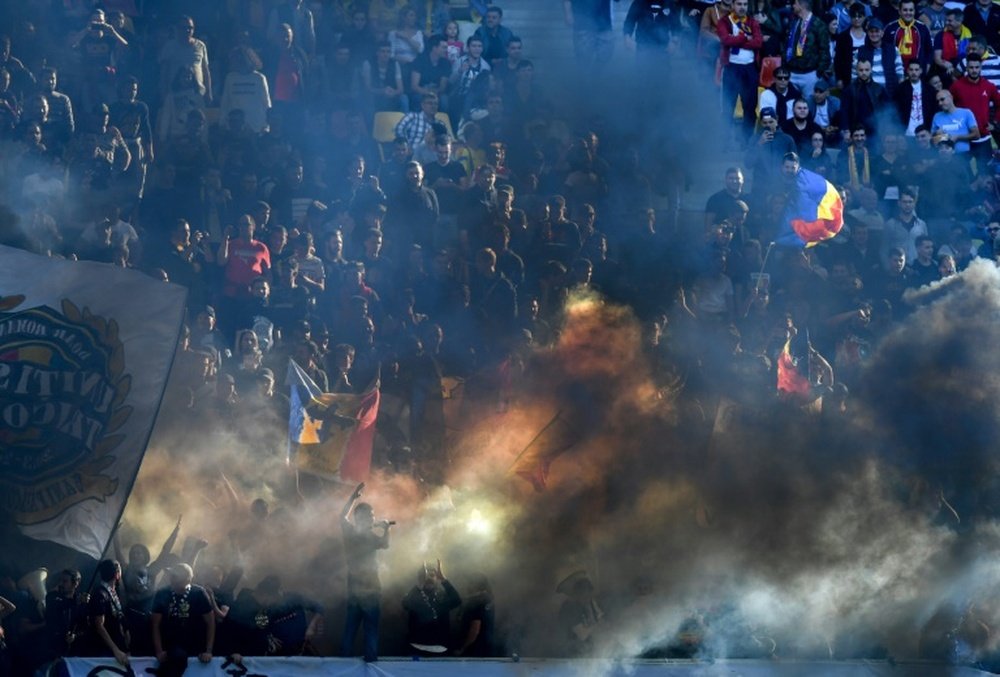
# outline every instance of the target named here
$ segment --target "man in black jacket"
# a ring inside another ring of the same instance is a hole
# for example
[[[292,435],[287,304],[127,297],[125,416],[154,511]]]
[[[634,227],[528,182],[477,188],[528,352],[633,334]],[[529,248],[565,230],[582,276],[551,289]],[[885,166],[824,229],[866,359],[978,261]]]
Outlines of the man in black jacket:
[[[872,61],[859,58],[856,67],[856,79],[843,91],[841,112],[842,120],[840,126],[845,143],[850,141],[851,130],[859,126],[864,127],[869,138],[876,136],[878,128],[878,117],[889,100],[885,88],[872,80]]]
[[[906,68],[906,78],[899,86],[894,94],[894,101],[899,119],[905,131],[906,136],[915,136],[916,129],[921,125],[930,124],[936,111],[936,107],[933,89],[923,81],[923,69],[920,63],[913,60]]]

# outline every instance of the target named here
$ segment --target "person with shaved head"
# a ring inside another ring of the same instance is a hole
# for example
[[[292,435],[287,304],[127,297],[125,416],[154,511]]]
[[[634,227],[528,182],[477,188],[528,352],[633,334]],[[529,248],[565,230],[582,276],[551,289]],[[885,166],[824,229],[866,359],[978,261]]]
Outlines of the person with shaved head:
[[[189,656],[197,656],[200,662],[208,663],[212,657],[215,634],[215,617],[210,598],[202,586],[192,584],[193,570],[188,564],[180,563],[168,569],[169,585],[158,591],[154,599],[152,614],[152,627],[154,651],[159,664],[158,674],[162,676],[179,676],[185,671]]]

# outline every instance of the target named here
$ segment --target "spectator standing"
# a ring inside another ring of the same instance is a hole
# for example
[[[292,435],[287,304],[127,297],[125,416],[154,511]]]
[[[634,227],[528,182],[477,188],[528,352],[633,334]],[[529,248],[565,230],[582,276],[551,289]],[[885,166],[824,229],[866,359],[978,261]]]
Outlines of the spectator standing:
[[[98,566],[97,574],[100,580],[89,602],[88,613],[91,627],[93,631],[92,644],[94,655],[113,657],[120,666],[127,667],[129,663],[129,639],[126,627],[123,606],[119,598],[117,587],[122,578],[121,565],[115,560],[103,560]]]
[[[975,118],[976,126],[980,132],[980,138],[970,141],[970,150],[977,163],[978,168],[981,172],[992,159],[992,137],[990,133],[1000,105],[1000,92],[995,85],[982,76],[982,60],[979,54],[970,53],[966,58],[966,73],[952,84],[950,91],[953,96],[955,106],[970,110]]]
[[[856,68],[856,77],[842,93],[841,120],[840,127],[844,142],[849,142],[854,129],[860,126],[864,128],[868,136],[873,137],[877,136],[881,114],[889,101],[885,88],[872,80],[872,61],[859,57]]]
[[[316,54],[316,38],[315,23],[313,13],[303,0],[283,0],[269,12],[267,26],[267,37],[272,40],[278,35],[282,25],[290,25],[297,38],[297,43],[311,60]]]
[[[894,43],[884,39],[883,23],[878,18],[870,18],[866,25],[867,38],[865,44],[858,50],[857,57],[858,61],[866,60],[872,63],[872,80],[885,88],[889,97],[893,95],[896,87],[904,75],[903,63],[897,52]]]
[[[249,296],[249,284],[256,277],[269,275],[271,266],[269,249],[264,243],[254,239],[256,224],[251,215],[245,214],[238,221],[238,237],[234,237],[233,227],[227,227],[224,239],[220,247],[217,261],[220,266],[224,267],[225,285],[223,289],[223,295],[230,298],[245,298]]]
[[[972,33],[962,22],[963,11],[952,6],[945,10],[945,28],[934,37],[934,62],[944,74],[951,75],[957,66],[965,56]]]
[[[456,653],[461,656],[478,657],[489,657],[497,655],[495,643],[495,614],[494,597],[488,580],[484,574],[475,574],[471,586],[471,595],[465,599],[461,613],[462,631],[462,643]]]
[[[377,660],[381,586],[378,573],[377,551],[389,548],[389,531],[392,523],[388,521],[375,523],[373,507],[367,503],[358,503],[365,486],[362,482],[356,488],[345,505],[341,515],[341,522],[348,573],[348,590],[347,613],[341,645],[341,655],[350,657],[358,628],[363,626],[364,660],[370,662]],[[374,529],[382,529],[380,536]]]
[[[453,585],[445,578],[440,560],[437,560],[436,569],[429,569],[426,565],[421,568],[418,577],[418,584],[407,593],[403,600],[403,607],[408,616],[408,640],[416,655],[439,656],[447,654],[451,640],[450,612],[461,605],[461,597]]]
[[[614,48],[614,39],[612,21],[612,0],[563,0],[564,12],[566,24],[573,30],[573,40],[577,64],[587,75],[599,73],[612,59]]]
[[[973,35],[982,35],[987,37],[990,47],[995,51],[1000,50],[1000,7],[996,6],[991,0],[976,0],[965,6],[962,23]]]
[[[281,24],[273,40],[264,63],[272,100],[272,104],[294,135],[301,133],[304,116],[304,107],[308,90],[308,57],[295,41],[295,32],[289,24]]]
[[[40,88],[48,103],[49,113],[49,132],[46,137],[46,141],[58,152],[67,147],[71,140],[75,130],[74,114],[72,102],[69,97],[64,93],[57,91],[58,78],[56,69],[49,67],[41,69],[39,80]]]
[[[190,16],[181,16],[175,28],[174,37],[165,44],[159,56],[161,90],[165,93],[177,77],[178,72],[189,71],[193,74],[198,91],[205,99],[206,103],[211,104],[213,100],[211,74],[208,49],[204,42],[195,37],[195,22]]]
[[[267,124],[267,114],[271,107],[270,91],[266,77],[261,72],[263,65],[260,59],[252,49],[244,46],[234,49],[230,56],[230,70],[225,79],[220,101],[220,117],[226,120],[233,110],[243,110],[245,123],[256,135],[265,131]]]
[[[90,110],[98,103],[109,101],[114,98],[114,80],[116,72],[117,56],[118,50],[128,48],[128,43],[105,19],[103,10],[95,10],[91,15],[88,25],[78,36],[73,45],[80,52],[82,72],[82,78],[86,85],[83,89],[80,102],[82,110]]]
[[[181,676],[186,669],[189,656],[196,656],[201,663],[209,663],[212,657],[215,637],[215,617],[210,597],[202,586],[193,584],[193,571],[189,565],[182,563],[173,566],[168,571],[170,586],[157,592],[153,602],[152,625],[154,651],[159,665],[158,674],[166,677]]]
[[[813,13],[813,0],[794,0],[792,7],[795,17],[788,38],[788,43],[785,53],[787,67],[791,73],[791,80],[807,98],[811,95],[816,81],[828,73],[831,66],[831,58],[829,46],[829,32],[823,21]]]
[[[905,69],[914,61],[918,62],[925,71],[931,66],[933,55],[933,40],[930,30],[927,26],[916,19],[916,0],[902,0],[899,5],[899,19],[887,25],[885,31],[885,40],[895,45],[896,49],[902,60]]]
[[[763,45],[763,39],[760,26],[756,19],[748,15],[749,0],[733,0],[733,12],[721,18],[717,25],[718,34],[721,44],[721,52],[723,100],[723,116],[725,122],[730,122],[738,96],[741,102],[743,114],[741,143],[746,143],[756,126],[757,86],[759,75],[757,65],[759,52]]]
[[[956,154],[969,153],[971,149],[970,143],[979,139],[981,135],[975,116],[969,109],[957,107],[952,93],[947,90],[937,91],[936,100],[940,110],[933,118],[931,128],[933,134],[938,141],[952,141],[955,145]]]
[[[923,70],[919,62],[913,61],[907,66],[906,78],[897,89],[894,99],[900,122],[907,137],[915,137],[917,128],[923,125],[928,125],[936,112],[936,103],[930,87],[923,79]]]

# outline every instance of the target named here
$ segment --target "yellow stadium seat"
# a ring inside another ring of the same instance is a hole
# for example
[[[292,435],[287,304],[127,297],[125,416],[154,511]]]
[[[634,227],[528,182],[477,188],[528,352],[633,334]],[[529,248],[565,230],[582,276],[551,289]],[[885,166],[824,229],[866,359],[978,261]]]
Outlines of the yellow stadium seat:
[[[380,111],[375,113],[372,129],[373,129],[372,135],[375,140],[380,143],[389,143],[393,141],[395,137],[395,126],[404,118],[404,113],[395,111]]]

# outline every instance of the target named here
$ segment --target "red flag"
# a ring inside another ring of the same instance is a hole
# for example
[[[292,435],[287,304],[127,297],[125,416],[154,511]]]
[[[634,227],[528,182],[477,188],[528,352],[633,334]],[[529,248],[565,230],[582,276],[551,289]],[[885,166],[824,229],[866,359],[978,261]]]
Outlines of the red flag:
[[[808,374],[808,338],[801,334],[787,340],[784,348],[777,361],[777,388],[780,396],[790,399],[807,399],[811,390]]]
[[[376,386],[362,394],[356,415],[357,423],[346,445],[344,456],[341,462],[340,471],[341,479],[353,482],[359,482],[366,481],[370,474],[372,451],[380,399],[380,389]]]

